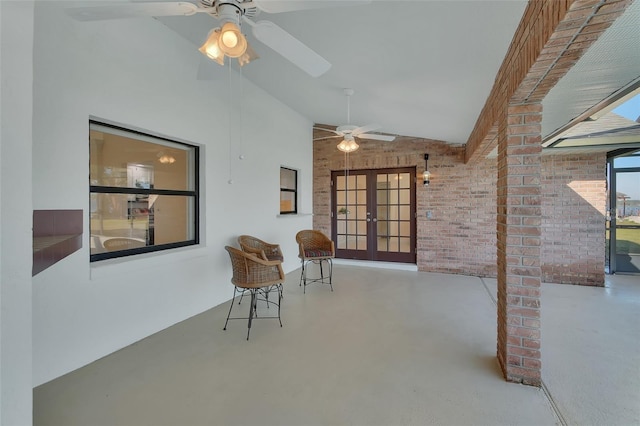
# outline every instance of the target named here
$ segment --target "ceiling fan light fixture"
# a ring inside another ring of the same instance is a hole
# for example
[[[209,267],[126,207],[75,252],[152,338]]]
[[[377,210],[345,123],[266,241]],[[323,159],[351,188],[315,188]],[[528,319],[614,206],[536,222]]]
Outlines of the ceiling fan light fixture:
[[[353,138],[346,138],[338,144],[337,147],[340,151],[347,153],[350,153],[356,151],[359,147],[359,146],[355,141]]]
[[[246,52],[248,45],[245,37],[241,32],[239,27],[234,22],[225,22],[220,31],[220,36],[218,39],[218,48],[228,56],[234,58],[239,58]]]
[[[218,41],[220,37],[220,28],[215,28],[210,31],[208,35],[207,39],[203,45],[199,49],[199,51],[209,58],[221,65],[224,65],[224,52],[219,48]]]

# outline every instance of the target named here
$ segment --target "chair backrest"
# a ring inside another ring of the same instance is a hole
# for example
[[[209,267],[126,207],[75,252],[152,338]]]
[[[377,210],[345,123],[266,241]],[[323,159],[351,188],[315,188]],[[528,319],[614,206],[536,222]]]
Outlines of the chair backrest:
[[[264,248],[267,244],[263,241],[255,237],[247,235],[242,235],[238,237],[238,242],[242,249],[249,248],[264,250]]]
[[[260,255],[267,260],[278,260],[283,261],[284,259],[282,252],[278,244],[268,243],[255,237],[248,235],[242,235],[238,237],[238,243],[243,251]]]
[[[296,240],[299,245],[300,252],[299,255],[303,258],[304,252],[315,251],[320,251],[329,252],[333,255],[335,255],[334,245],[333,241],[320,231],[314,230],[301,230],[296,235]]]
[[[113,251],[124,250],[142,247],[146,247],[146,243],[137,239],[116,237],[118,238],[111,238],[104,241],[103,244],[104,248],[109,251]]]
[[[284,281],[285,277],[280,261],[270,261],[262,259],[251,253],[244,252],[236,248],[227,245],[225,248],[229,254],[232,266],[233,275],[231,281],[234,285],[244,288],[255,288],[267,286]]]

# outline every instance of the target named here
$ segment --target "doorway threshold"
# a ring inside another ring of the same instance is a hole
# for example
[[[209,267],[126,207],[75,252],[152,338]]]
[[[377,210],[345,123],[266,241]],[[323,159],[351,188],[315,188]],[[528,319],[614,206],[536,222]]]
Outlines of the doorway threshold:
[[[346,259],[334,258],[332,263],[341,265],[362,266],[367,267],[389,269],[412,271],[418,271],[417,264],[394,262],[370,261],[364,260]]]

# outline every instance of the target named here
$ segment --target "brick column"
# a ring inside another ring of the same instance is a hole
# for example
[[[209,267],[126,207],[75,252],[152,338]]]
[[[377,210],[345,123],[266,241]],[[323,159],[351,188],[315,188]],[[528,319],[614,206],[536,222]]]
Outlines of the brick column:
[[[541,129],[542,107],[540,103],[509,105],[499,122],[498,139],[497,216],[498,306],[498,331],[497,356],[506,380],[536,386],[541,386],[540,325],[540,293],[541,275],[540,260],[541,204],[540,176],[541,164]]]

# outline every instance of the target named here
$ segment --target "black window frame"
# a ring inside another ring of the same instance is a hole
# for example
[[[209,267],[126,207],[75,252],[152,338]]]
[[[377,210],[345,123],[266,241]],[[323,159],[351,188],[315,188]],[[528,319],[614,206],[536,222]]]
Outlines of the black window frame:
[[[109,252],[90,254],[90,262],[126,257],[135,255],[162,251],[200,244],[200,152],[199,146],[179,141],[154,134],[148,133],[95,120],[89,120],[89,130],[94,125],[100,126],[135,135],[166,141],[171,143],[188,147],[193,150],[194,155],[192,175],[194,179],[194,190],[174,190],[147,188],[113,187],[114,186],[91,185],[89,172],[89,203],[91,203],[91,194],[109,194],[140,195],[148,197],[150,195],[181,196],[193,197],[194,203],[193,227],[194,233],[193,239],[165,244],[147,246]],[[89,219],[89,232],[91,236],[91,207],[88,211]]]
[[[283,192],[286,193],[293,193],[293,199],[294,203],[293,210],[283,212],[280,208],[280,214],[283,215],[297,214],[298,212],[298,170],[289,167],[281,166],[280,169],[280,177],[282,177],[283,170],[294,172],[295,189],[284,188],[280,184],[280,201],[282,201],[282,196]]]

